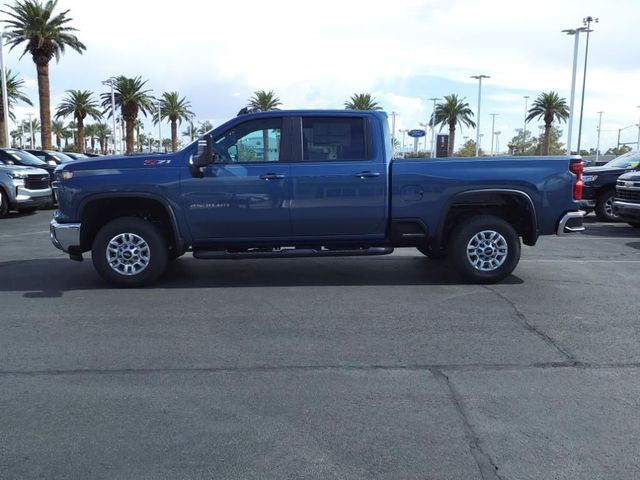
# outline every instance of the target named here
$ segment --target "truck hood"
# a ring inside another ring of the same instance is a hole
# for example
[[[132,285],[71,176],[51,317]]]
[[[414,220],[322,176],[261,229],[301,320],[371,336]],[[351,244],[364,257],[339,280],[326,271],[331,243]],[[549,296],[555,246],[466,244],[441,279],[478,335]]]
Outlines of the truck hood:
[[[633,171],[635,172],[629,172],[620,176],[618,179],[620,180],[633,181],[640,181],[640,172]]]
[[[629,170],[628,169],[622,168],[614,168],[603,166],[596,166],[592,167],[588,167],[584,168],[584,174],[621,174]]]
[[[177,153],[165,154],[160,153],[156,154],[145,154],[119,155],[95,157],[79,160],[61,165],[58,169],[77,171],[86,170],[109,169],[130,169],[145,168],[163,166],[177,166],[177,161],[178,157]]]
[[[49,175],[47,171],[41,168],[27,166],[13,165],[1,165],[0,170],[8,173],[12,173],[23,172],[27,174]]]

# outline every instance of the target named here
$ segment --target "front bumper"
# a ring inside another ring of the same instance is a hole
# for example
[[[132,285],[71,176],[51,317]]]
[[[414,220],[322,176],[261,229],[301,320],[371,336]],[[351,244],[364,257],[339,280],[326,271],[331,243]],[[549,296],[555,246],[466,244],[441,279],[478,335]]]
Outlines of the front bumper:
[[[562,235],[570,233],[575,233],[580,232],[585,230],[583,223],[584,212],[580,211],[566,212],[561,219],[558,224],[557,231],[556,230],[557,235]]]
[[[640,222],[640,203],[632,203],[614,199],[613,204],[613,212],[619,216],[621,220],[635,222]]]
[[[16,192],[15,203],[17,208],[32,207],[42,207],[52,203],[52,188],[33,190],[23,187],[17,187]]]
[[[80,245],[80,237],[81,223],[58,223],[54,218],[50,223],[50,235],[53,245],[57,248],[68,253],[74,253],[74,249],[79,251]]]

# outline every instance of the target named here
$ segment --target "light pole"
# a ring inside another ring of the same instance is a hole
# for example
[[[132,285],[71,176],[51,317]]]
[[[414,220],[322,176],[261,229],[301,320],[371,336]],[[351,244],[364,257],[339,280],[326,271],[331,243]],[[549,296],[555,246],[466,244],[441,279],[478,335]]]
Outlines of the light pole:
[[[529,95],[522,96],[524,97],[525,103],[524,115],[523,130],[523,136],[522,153],[524,154],[526,146],[526,136],[527,130],[526,132],[527,115],[528,101]]]
[[[432,97],[432,98],[427,99],[433,102],[433,106],[431,120],[431,127],[432,131],[431,140],[431,145],[430,158],[435,158],[435,152],[434,148],[435,142],[435,116],[436,102],[439,98]]]
[[[597,166],[597,164],[599,157],[600,140],[601,130],[602,115],[604,112],[602,111],[598,111],[600,112],[597,112],[599,116],[598,128],[597,135],[597,140],[596,157],[595,161]]]
[[[424,133],[425,131],[424,140],[424,144],[425,152],[426,154],[427,148],[427,140],[429,124],[427,123],[419,123],[420,126],[424,127]]]
[[[497,131],[495,132],[496,142],[496,154],[499,154],[499,136],[501,133],[501,131]]]
[[[8,98],[7,87],[7,80],[5,63],[4,54],[4,38],[5,32],[0,30],[0,63],[2,87],[3,105],[3,119],[5,131],[5,137],[4,139],[6,147],[10,147],[9,124]]]
[[[636,127],[640,128],[639,124],[632,124],[618,129],[617,144],[616,150],[617,149],[618,151],[621,143],[620,142],[621,131],[634,127]],[[624,143],[625,146],[628,143]]]
[[[161,125],[161,114],[160,101],[159,99],[157,103],[158,113],[158,135],[159,147],[159,151],[162,152],[162,146]]]
[[[111,98],[112,114],[113,130],[113,134],[112,138],[113,142],[113,148],[114,154],[117,154],[116,139],[116,119],[115,102],[114,83],[116,78],[112,77],[107,80],[102,82],[102,84],[110,86]]]
[[[391,112],[392,120],[392,151],[396,150],[395,149],[395,121],[396,117],[398,114],[394,111]]]
[[[492,125],[491,150],[490,155],[494,156],[494,137],[495,121],[495,117],[500,114],[495,113],[491,113],[490,116],[492,116]]]
[[[478,80],[478,101],[476,135],[476,157],[480,156],[479,155],[480,145],[479,147],[480,139],[481,105],[481,97],[482,79],[491,77],[486,75],[480,74],[482,75],[475,75],[470,77]]]
[[[591,31],[590,26],[591,22],[598,23],[599,19],[588,16],[583,19],[583,25],[586,25],[586,43],[584,63],[583,80],[581,99],[581,103],[579,121],[579,125],[577,147],[577,153],[580,154],[581,136],[583,113],[585,91],[586,79],[587,63],[589,44],[589,34],[592,30]]]
[[[566,29],[561,31],[569,35],[575,35],[574,46],[573,64],[571,88],[570,99],[567,144],[567,155],[571,155],[571,145],[572,129],[574,109],[575,86],[577,66],[578,43],[579,39],[579,33],[587,30],[586,27],[580,27],[576,29]]]
[[[402,134],[402,155],[404,159],[405,153],[405,135],[408,130],[406,129],[399,129],[399,133],[400,131]]]
[[[30,148],[33,149],[35,148],[34,142],[33,123],[31,117],[34,115],[31,113],[27,113],[28,118],[29,117],[30,137]]]

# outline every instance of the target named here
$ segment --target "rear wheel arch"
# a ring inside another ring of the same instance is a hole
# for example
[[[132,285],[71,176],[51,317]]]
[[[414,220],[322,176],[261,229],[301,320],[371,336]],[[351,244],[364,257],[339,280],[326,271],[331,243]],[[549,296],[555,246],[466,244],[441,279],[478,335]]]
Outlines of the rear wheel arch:
[[[529,194],[522,190],[508,189],[480,189],[463,192],[455,196],[450,202],[441,218],[436,237],[432,245],[433,249],[445,249],[452,231],[461,223],[473,217],[484,215],[491,215],[502,219],[511,225],[526,245],[535,245],[538,235],[537,215],[535,205]]]

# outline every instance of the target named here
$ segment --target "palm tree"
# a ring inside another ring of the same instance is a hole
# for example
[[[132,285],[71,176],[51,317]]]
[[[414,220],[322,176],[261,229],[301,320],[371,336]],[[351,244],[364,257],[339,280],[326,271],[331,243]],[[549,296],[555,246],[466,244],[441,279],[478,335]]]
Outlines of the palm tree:
[[[99,123],[94,124],[94,134],[98,141],[100,147],[100,151],[103,155],[107,153],[108,138],[111,134],[111,130],[109,126],[105,123]]]
[[[98,123],[94,123],[92,124],[87,124],[85,127],[85,137],[90,139],[90,151],[95,154],[95,146],[97,135],[97,129]]]
[[[77,52],[82,54],[86,47],[73,33],[76,29],[67,25],[72,19],[67,16],[69,9],[54,15],[54,10],[57,5],[57,0],[47,0],[45,4],[38,0],[17,0],[13,6],[7,6],[8,10],[1,10],[11,18],[4,21],[8,26],[4,34],[11,49],[23,43],[27,43],[21,57],[30,52],[37,70],[41,128],[41,142],[44,149],[51,149],[51,128],[49,64],[54,56],[57,62],[65,51],[65,47],[69,47]]]
[[[557,92],[551,91],[547,93],[541,93],[532,104],[528,111],[527,122],[533,119],[542,117],[545,125],[544,132],[544,147],[543,154],[548,156],[550,146],[551,130],[554,119],[560,121],[566,121],[569,117],[569,109],[564,98],[560,98]]]
[[[24,84],[24,80],[18,78],[18,75],[13,73],[10,68],[6,70],[6,79],[7,99],[9,112],[8,113],[10,118],[15,121],[15,116],[12,111],[13,106],[19,101],[20,101],[32,106],[32,103],[28,97],[23,93]],[[0,147],[6,147],[5,142],[6,135],[5,132],[6,126],[4,122],[4,113],[2,92],[0,88]]]
[[[77,129],[76,145],[80,153],[83,153],[85,149],[84,140],[84,119],[88,116],[96,120],[100,119],[102,115],[98,108],[98,103],[92,98],[93,92],[86,90],[67,90],[67,97],[65,97],[57,108],[56,119],[63,118],[71,114],[76,121]]]
[[[143,122],[139,119],[135,119],[137,120],[134,123],[135,135],[137,146],[137,148],[138,152],[142,152],[142,144],[140,138],[141,130],[144,130],[144,126]]]
[[[246,108],[254,112],[262,112],[276,110],[278,106],[282,105],[280,99],[276,96],[274,91],[267,92],[263,90],[261,91],[255,91],[253,97],[250,98]],[[269,146],[269,132],[266,128],[263,132],[263,160],[268,162]]]
[[[116,107],[120,107],[121,114],[125,122],[126,152],[129,154],[133,152],[134,140],[134,127],[139,112],[146,116],[153,111],[154,107],[153,103],[155,99],[148,93],[152,90],[143,89],[147,81],[141,79],[141,77],[130,78],[120,75],[114,79],[115,103]],[[109,114],[111,116],[115,114],[112,110],[111,99],[110,91],[100,95],[103,100],[102,105]]]
[[[350,100],[344,103],[345,109],[356,110],[369,110],[378,111],[382,110],[382,109],[372,96],[368,93],[363,93],[361,94],[354,94],[350,99]]]
[[[213,129],[213,125],[207,120],[203,121],[200,121],[199,124],[198,128],[196,130],[197,136],[201,136],[205,134],[209,131]]]
[[[61,144],[62,138],[64,138],[68,132],[66,127],[63,121],[57,120],[52,121],[52,133],[56,140],[56,146],[58,151],[60,151],[62,147]]]
[[[160,102],[160,112],[161,119],[168,118],[171,125],[171,147],[174,152],[177,150],[178,143],[177,124],[184,120],[188,120],[194,115],[189,109],[191,106],[190,102],[183,96],[180,100],[178,92],[174,91],[172,92],[164,92]],[[157,117],[154,121],[157,125]]]
[[[475,123],[471,118],[475,115],[469,107],[468,103],[464,102],[465,98],[459,99],[456,94],[443,96],[443,101],[437,104],[430,123],[443,126],[448,124],[449,132],[448,157],[453,156],[453,152],[455,140],[455,135],[456,125],[465,125],[472,128],[475,128]]]
[[[182,136],[189,137],[190,141],[194,141],[197,135],[197,132],[194,125],[193,121],[193,117],[192,116],[189,120],[189,125],[188,129],[182,132]]]
[[[41,130],[40,126],[40,122],[35,118],[30,120],[24,120],[21,127],[25,132],[26,135],[30,136],[30,141],[29,148],[33,149],[36,148],[35,143],[35,136],[37,132]]]

